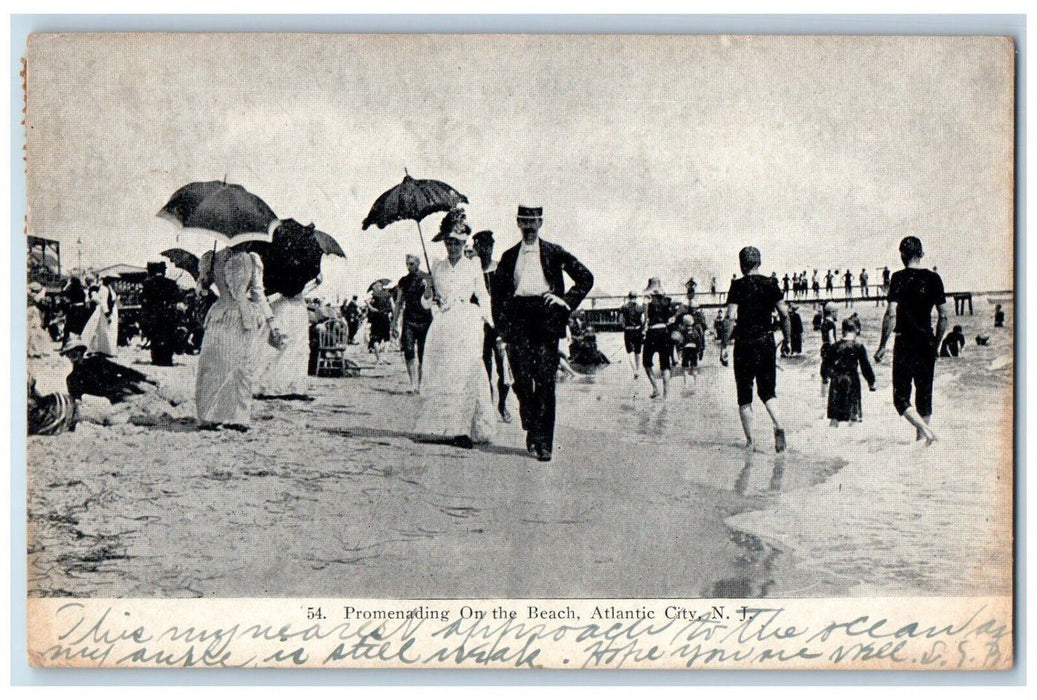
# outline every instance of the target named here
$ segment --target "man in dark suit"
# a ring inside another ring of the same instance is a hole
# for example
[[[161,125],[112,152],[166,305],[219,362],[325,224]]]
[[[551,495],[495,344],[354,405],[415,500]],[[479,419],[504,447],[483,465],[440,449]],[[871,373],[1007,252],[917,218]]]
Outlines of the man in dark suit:
[[[526,448],[541,461],[550,461],[552,457],[555,416],[555,381],[559,364],[558,343],[564,336],[569,317],[593,286],[594,274],[562,247],[539,238],[542,221],[542,208],[519,205],[516,223],[522,232],[522,242],[506,251],[498,264],[490,295],[498,306],[497,324],[514,376],[514,389],[519,401],[522,426],[527,433]],[[563,272],[572,279],[573,285],[565,291]]]
[[[149,340],[152,364],[160,366],[172,366],[177,328],[177,319],[176,306],[181,296],[176,282],[165,276],[166,266],[164,262],[148,262],[147,267],[148,277],[143,281],[140,299],[142,323],[144,333]]]

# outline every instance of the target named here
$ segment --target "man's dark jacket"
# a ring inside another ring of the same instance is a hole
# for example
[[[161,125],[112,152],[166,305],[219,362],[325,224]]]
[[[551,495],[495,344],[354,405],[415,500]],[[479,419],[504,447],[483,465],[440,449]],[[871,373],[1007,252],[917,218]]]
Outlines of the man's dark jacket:
[[[594,275],[577,258],[560,246],[539,238],[541,266],[550,292],[565,300],[569,308],[554,304],[545,305],[545,328],[552,337],[563,338],[571,310],[575,310],[594,285]],[[493,318],[498,330],[507,342],[514,320],[511,309],[515,294],[515,282],[514,275],[521,244],[521,242],[504,252],[492,277]],[[566,292],[562,273],[567,274],[573,281],[573,285]]]

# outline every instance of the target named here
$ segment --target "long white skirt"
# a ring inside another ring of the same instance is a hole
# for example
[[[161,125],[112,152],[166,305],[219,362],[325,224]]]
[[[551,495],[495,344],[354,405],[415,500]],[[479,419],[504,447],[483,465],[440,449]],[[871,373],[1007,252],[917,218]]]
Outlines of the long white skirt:
[[[219,300],[209,312],[199,358],[196,382],[196,407],[198,420],[202,422],[248,425],[251,421],[251,408],[259,355],[269,333],[268,326],[256,323],[252,318],[247,329],[236,304]]]
[[[39,358],[50,354],[52,343],[51,339],[43,325],[43,317],[40,311],[35,305],[27,307],[26,317],[27,325],[27,351],[28,357]]]
[[[87,344],[88,352],[106,355],[115,357],[117,350],[118,328],[118,307],[113,308],[110,320],[97,306],[85,326],[81,338],[83,342]]]
[[[415,426],[416,433],[443,437],[468,436],[475,442],[489,442],[495,433],[496,417],[482,355],[484,322],[477,306],[469,303],[458,303],[447,310],[436,311],[426,339],[424,358],[422,363],[421,408]]]
[[[267,344],[264,353],[266,361],[265,367],[255,389],[256,394],[272,396],[282,396],[292,394],[306,394],[308,390],[309,332],[309,321],[306,303],[302,295],[294,297],[283,297],[272,304],[273,318],[272,325],[280,329],[286,336],[286,346],[278,351]]]

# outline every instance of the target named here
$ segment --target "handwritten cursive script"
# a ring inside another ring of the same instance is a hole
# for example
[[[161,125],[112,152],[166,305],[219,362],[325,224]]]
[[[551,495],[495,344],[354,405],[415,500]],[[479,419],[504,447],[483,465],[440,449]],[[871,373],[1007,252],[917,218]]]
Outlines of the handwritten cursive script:
[[[377,620],[336,619],[334,612],[300,619],[297,601],[282,602],[283,619],[271,615],[271,608],[251,611],[252,601],[240,601],[240,610],[224,601],[178,601],[174,618],[156,614],[150,601],[58,601],[38,599],[32,613],[46,616],[51,639],[29,639],[32,663],[45,666],[254,668],[259,667],[668,668],[773,668],[1002,669],[1012,665],[1011,608],[994,610],[987,601],[960,605],[941,618],[939,609],[904,617],[869,612],[856,600],[838,601],[839,615],[831,615],[832,601],[825,601],[826,613],[813,601],[714,606],[697,615],[654,614],[654,608],[646,604],[626,619],[602,619],[601,610],[588,601],[565,601],[564,621],[539,619],[552,608],[527,606],[537,616],[531,619],[521,605],[494,608],[492,616],[481,612],[478,600],[448,606],[453,614],[436,618],[397,615]],[[331,601],[315,609],[333,611],[342,607]],[[612,617],[623,617],[621,606]]]

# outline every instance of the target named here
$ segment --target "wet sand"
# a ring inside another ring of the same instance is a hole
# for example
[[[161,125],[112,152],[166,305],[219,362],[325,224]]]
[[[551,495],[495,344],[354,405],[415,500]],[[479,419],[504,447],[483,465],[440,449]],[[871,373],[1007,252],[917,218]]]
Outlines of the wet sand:
[[[939,363],[934,427],[944,440],[928,450],[913,441],[913,434],[890,407],[888,361],[878,371],[880,392],[865,396],[865,424],[828,429],[816,374],[816,334],[808,332],[805,358],[783,362],[778,378],[780,403],[788,424],[790,450],[776,457],[763,408],[757,414],[758,449],[748,453],[742,444],[730,371],[718,365],[716,348],[710,347],[694,392],[676,377],[668,401],[650,401],[645,376],[634,382],[615,334],[601,334],[599,343],[615,362],[600,372],[560,384],[555,460],[545,465],[526,455],[513,398],[514,424],[501,424],[495,444],[468,450],[425,442],[410,432],[417,399],[405,393],[406,375],[398,353],[387,367],[353,347],[363,371],[359,379],[312,379],[313,403],[263,401],[254,403],[255,428],[250,434],[197,432],[191,419],[195,357],[172,369],[133,364],[159,381],[161,395],[178,403],[156,421],[157,404],[145,406],[153,425],[82,423],[73,435],[29,438],[29,593],[44,596],[182,597],[187,596],[526,597],[784,597],[874,594],[971,594],[1007,592],[1010,552],[1010,428],[1011,365],[989,368],[1012,350],[1007,329],[986,348],[967,347],[965,358]],[[52,357],[34,366],[51,383],[58,382],[63,360]],[[980,316],[959,318],[969,339],[990,321],[981,303]],[[873,352],[878,323],[868,305],[864,341]],[[994,437],[1008,421],[1009,431],[1001,453]],[[129,350],[119,361],[130,364],[144,355]],[[92,404],[86,412],[100,420],[105,408]]]

